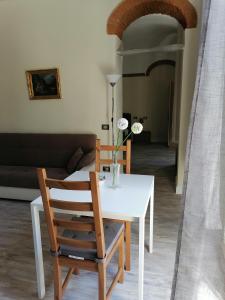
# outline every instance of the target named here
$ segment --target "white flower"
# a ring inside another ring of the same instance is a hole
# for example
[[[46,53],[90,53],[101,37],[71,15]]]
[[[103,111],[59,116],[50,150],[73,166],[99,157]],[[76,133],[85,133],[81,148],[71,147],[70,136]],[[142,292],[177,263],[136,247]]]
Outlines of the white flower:
[[[140,123],[136,122],[132,125],[131,130],[133,133],[134,134],[140,134],[141,133],[143,129],[143,125]]]
[[[120,118],[117,122],[117,125],[118,129],[123,130],[124,130],[128,128],[128,120],[124,118]]]

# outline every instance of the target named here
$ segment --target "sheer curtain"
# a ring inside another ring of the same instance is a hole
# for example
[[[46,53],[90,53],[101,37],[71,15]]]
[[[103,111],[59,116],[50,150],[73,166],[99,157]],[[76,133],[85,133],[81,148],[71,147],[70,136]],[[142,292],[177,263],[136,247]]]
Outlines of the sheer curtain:
[[[203,16],[198,71],[190,124],[187,148],[185,183],[183,198],[183,217],[178,239],[176,265],[171,300],[225,300],[225,269],[224,246],[224,230],[225,210],[224,206],[225,198],[225,0],[203,0]]]

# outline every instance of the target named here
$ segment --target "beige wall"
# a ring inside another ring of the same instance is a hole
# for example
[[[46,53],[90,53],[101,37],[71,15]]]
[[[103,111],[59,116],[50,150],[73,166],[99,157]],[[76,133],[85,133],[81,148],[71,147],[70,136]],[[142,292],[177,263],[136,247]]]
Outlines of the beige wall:
[[[193,98],[195,84],[197,63],[199,44],[199,37],[201,22],[201,16],[202,0],[192,0],[191,2],[193,3],[198,13],[198,27],[195,29],[189,29],[185,30],[185,47],[183,55],[183,63],[182,82],[181,97],[180,120],[179,145],[178,166],[177,189],[177,193],[182,193],[184,173],[185,163],[186,148],[187,136],[189,124],[191,107]]]
[[[174,67],[166,65],[161,65],[152,70],[150,76],[146,77],[127,77],[122,80],[124,85],[123,89],[124,101],[123,112],[131,113],[132,117],[136,116],[141,117],[147,116],[148,118],[144,124],[144,130],[151,131],[151,136],[152,142],[168,142],[168,125],[169,105],[170,83],[172,81],[174,81]]]
[[[72,0],[12,0],[8,1],[0,1],[0,34],[1,40],[0,71],[0,132],[94,132],[105,141],[109,141],[110,137],[109,132],[101,130],[101,123],[109,123],[111,107],[111,92],[105,80],[105,74],[112,72],[121,72],[122,63],[116,55],[116,50],[119,44],[118,38],[106,35],[106,25],[107,19],[119,0],[96,1]],[[193,96],[197,58],[199,33],[199,25],[198,29],[185,30],[185,45],[183,63],[182,86],[180,114],[180,131],[179,136],[180,140],[178,166],[177,191],[181,191],[183,180],[186,143],[190,111]],[[63,100],[30,101],[28,97],[25,74],[25,70],[40,68],[50,68],[59,66],[61,78]],[[119,116],[122,110],[122,81],[117,88],[117,105],[116,110]],[[195,6],[200,17],[201,11],[201,0],[190,0]]]
[[[107,141],[109,132],[101,130],[101,123],[109,123],[111,104],[110,91],[105,79],[105,73],[118,71],[122,64],[116,56],[116,50],[118,46],[118,38],[106,35],[106,25],[108,16],[119,0],[109,0],[105,1],[99,0],[92,1],[74,0],[11,0],[0,2],[0,35],[1,39],[0,72],[0,132],[7,132],[93,132],[98,134],[103,140]],[[29,101],[25,75],[25,70],[58,67],[60,71],[63,100]],[[121,112],[121,89],[118,89],[118,111]]]

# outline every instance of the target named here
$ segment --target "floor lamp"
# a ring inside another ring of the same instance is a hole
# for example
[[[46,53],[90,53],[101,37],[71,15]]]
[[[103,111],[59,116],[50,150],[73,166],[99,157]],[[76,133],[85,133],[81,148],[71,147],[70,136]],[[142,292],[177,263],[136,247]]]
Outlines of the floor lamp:
[[[115,86],[122,76],[119,74],[109,74],[108,76],[107,74],[107,79],[112,88],[112,115],[111,119],[112,129],[112,145],[115,145],[114,128],[114,115],[115,101],[114,90]]]

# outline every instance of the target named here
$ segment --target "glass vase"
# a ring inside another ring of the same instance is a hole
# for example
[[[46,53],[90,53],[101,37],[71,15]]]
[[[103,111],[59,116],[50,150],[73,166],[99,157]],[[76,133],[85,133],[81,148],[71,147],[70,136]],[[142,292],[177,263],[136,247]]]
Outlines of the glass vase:
[[[111,187],[113,188],[117,188],[119,186],[120,172],[120,164],[116,162],[115,162],[110,165],[111,181]]]

